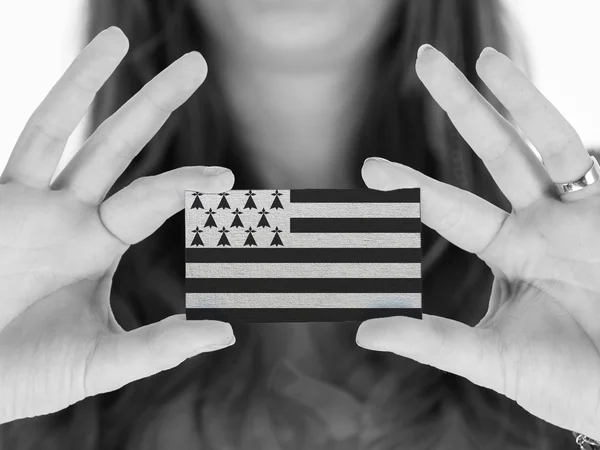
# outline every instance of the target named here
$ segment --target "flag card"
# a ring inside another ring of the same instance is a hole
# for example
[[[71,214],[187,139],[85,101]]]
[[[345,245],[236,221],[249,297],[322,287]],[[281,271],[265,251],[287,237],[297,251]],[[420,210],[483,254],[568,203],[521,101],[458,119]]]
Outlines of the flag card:
[[[219,193],[207,193],[185,190],[185,267],[186,316],[188,320],[209,319],[228,321],[263,322],[356,321],[379,317],[401,315],[422,318],[421,239],[420,190],[416,188],[381,191],[365,188],[348,189],[232,190]]]

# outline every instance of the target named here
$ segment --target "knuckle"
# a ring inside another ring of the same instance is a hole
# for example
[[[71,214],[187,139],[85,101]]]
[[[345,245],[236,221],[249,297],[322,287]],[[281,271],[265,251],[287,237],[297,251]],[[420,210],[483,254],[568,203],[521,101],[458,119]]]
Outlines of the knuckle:
[[[169,172],[141,177],[135,180],[135,199],[141,201],[152,197],[153,201],[147,207],[151,207],[151,211],[156,212],[163,209],[165,204],[171,204],[175,202],[182,203],[184,193],[172,171]],[[160,196],[160,201],[158,201]]]
[[[442,355],[447,353],[448,343],[446,334],[437,320],[433,320],[431,328],[435,337],[434,342],[435,348],[431,349],[435,353]]]
[[[64,141],[69,137],[70,133],[69,131],[56,125],[56,122],[50,119],[46,116],[36,112],[30,119],[27,125],[28,131],[32,134],[42,134],[50,140],[53,141]]]
[[[173,109],[167,103],[167,102],[161,99],[149,89],[147,89],[142,92],[142,96],[143,100],[151,106],[155,110],[162,115],[170,115]]]
[[[473,86],[469,86],[469,88],[465,89],[464,83],[458,82],[458,79],[448,90],[450,97],[446,110],[450,114],[456,116],[464,115],[472,112],[474,104],[479,100],[480,94]]]
[[[498,251],[499,247],[503,241],[501,238],[501,234],[507,229],[507,224],[511,223],[507,220],[512,216],[510,214],[506,214],[502,221],[484,246],[474,253],[482,260],[487,261],[495,259],[489,257]],[[502,249],[499,251],[503,254],[506,254],[506,250]]]
[[[95,395],[98,393],[97,387],[95,385],[92,381],[93,377],[92,377],[90,369],[93,363],[93,359],[97,354],[101,345],[102,336],[98,335],[93,338],[90,342],[89,347],[88,354],[85,360],[84,365],[82,376],[82,390],[84,397]]]
[[[438,227],[438,231],[442,233],[446,233],[456,228],[461,222],[464,214],[463,210],[463,206],[461,202],[456,202],[447,212],[442,218],[439,223]]]
[[[513,96],[514,100],[511,104],[507,105],[507,107],[512,115],[518,117],[528,116],[531,112],[532,108],[539,103],[539,98],[538,94],[530,89],[520,89],[518,95]],[[503,86],[504,89],[510,89],[510,87],[507,83],[507,85]]]
[[[487,148],[483,149],[481,158],[487,164],[493,164],[491,163],[501,164],[504,162],[503,157],[507,155],[510,150],[514,149],[516,145],[520,142],[520,137],[515,133],[511,133],[510,138],[506,139],[497,146],[491,145]]]
[[[444,59],[434,54],[430,59],[421,63],[421,66],[426,69],[426,77],[427,83],[432,90],[438,104],[451,116],[459,116],[471,110],[474,103],[479,101],[481,95],[477,89],[473,86],[459,69]]]
[[[94,152],[99,155],[108,156],[116,162],[119,162],[125,164],[125,166],[129,165],[133,156],[138,153],[138,146],[129,139],[124,136],[118,140],[115,137],[112,133],[105,133],[98,136],[98,140],[92,145]]]
[[[139,177],[132,181],[129,186],[133,187],[137,190],[144,190],[149,188],[155,184],[160,178],[160,175],[147,175],[145,176]]]
[[[500,375],[502,387],[502,392],[510,398],[514,399],[514,395],[515,391],[514,384],[508,375],[506,356],[506,347],[504,342],[499,335],[496,335],[496,348],[500,369]]]
[[[547,140],[540,145],[539,151],[542,152],[542,158],[546,163],[551,159],[564,156],[567,151],[577,146],[579,147],[583,146],[580,138],[574,130],[568,132]]]
[[[156,191],[160,192],[160,189],[155,189],[156,181],[158,177],[157,175],[149,175],[147,176],[139,177],[132,181],[124,190],[126,193],[129,203],[138,205],[142,203],[147,204],[146,200],[150,198],[155,199]],[[139,211],[144,213],[146,207]],[[157,202],[154,201],[149,203],[155,204]]]
[[[163,336],[165,335],[165,329],[164,325],[159,322],[148,327],[145,333],[145,346],[148,356],[151,358],[163,356],[164,352],[163,346],[161,344],[163,340]]]
[[[520,369],[522,365],[521,358],[512,354],[514,353],[510,347],[499,335],[497,346],[504,391],[505,395],[518,403],[519,389]]]
[[[82,72],[78,72],[69,77],[67,81],[71,89],[75,89],[82,95],[88,97],[95,96],[97,89],[97,85],[100,84],[99,76],[89,72],[90,71],[84,71]]]
[[[146,355],[150,364],[160,370],[165,370],[173,367],[180,363],[182,358],[177,352],[173,352],[169,347],[167,343],[169,342],[169,328],[167,324],[163,322],[158,322],[148,327],[148,329],[145,334],[145,341]]]
[[[71,188],[76,194],[76,195],[79,200],[87,205],[96,207],[99,197],[97,192],[92,188],[84,184],[76,182],[72,182]]]

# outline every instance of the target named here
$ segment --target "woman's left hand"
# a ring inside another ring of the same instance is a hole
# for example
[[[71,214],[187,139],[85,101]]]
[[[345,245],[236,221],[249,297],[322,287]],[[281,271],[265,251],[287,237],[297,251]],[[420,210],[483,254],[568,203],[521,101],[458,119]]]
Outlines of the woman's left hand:
[[[498,113],[443,54],[430,46],[423,46],[415,66],[419,77],[439,105],[444,109],[459,132],[481,159],[512,206],[510,214],[471,193],[433,179],[404,165],[379,159],[368,159],[363,166],[363,177],[368,187],[380,190],[421,187],[421,220],[457,246],[478,256],[490,267],[495,277],[488,312],[475,327],[444,318],[424,314],[423,320],[406,317],[372,319],[360,325],[356,343],[368,349],[392,352],[464,377],[477,384],[504,394],[538,417],[565,429],[578,431],[600,441],[600,181],[577,191],[559,196],[554,185],[578,179],[591,167],[592,161],[579,136],[557,110],[507,57],[490,48],[482,51],[476,67],[479,76],[508,111],[542,157],[543,164],[511,124]]]

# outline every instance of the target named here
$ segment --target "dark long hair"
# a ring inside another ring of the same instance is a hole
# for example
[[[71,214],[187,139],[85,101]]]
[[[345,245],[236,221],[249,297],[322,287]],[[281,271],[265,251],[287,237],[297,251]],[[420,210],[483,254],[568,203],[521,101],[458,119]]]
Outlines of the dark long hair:
[[[445,53],[499,111],[504,112],[479,81],[473,68],[480,51],[488,44],[512,56],[518,31],[501,8],[500,0],[399,0],[393,29],[385,36],[378,53],[377,77],[349,158],[353,162],[356,186],[364,186],[359,176],[363,158],[376,155],[404,163],[438,179],[471,191],[508,211],[510,206],[484,167],[416,78],[414,68],[416,49],[427,41]],[[185,434],[191,433],[207,448],[250,448],[250,438],[244,425],[265,374],[259,363],[261,350],[251,325],[236,325],[237,344],[229,349],[192,358],[174,369],[129,385],[117,391],[84,400],[56,414],[8,424],[0,435],[8,450],[76,448],[82,450],[100,449],[161,448],[161,421],[175,427],[166,448],[186,448]],[[367,364],[388,376],[389,384],[373,405],[388,428],[375,442],[365,442],[365,447],[386,449],[567,448],[571,435],[532,416],[511,400],[454,375],[393,355],[363,351],[353,343],[357,324],[340,324],[338,338],[348,343],[344,356],[349,372]],[[199,49],[211,64],[204,32],[186,0],[95,0],[90,5],[89,38],[110,25],[120,26],[130,39],[132,50],[99,94],[93,109],[93,125],[98,125],[163,68],[187,51]],[[236,174],[235,188],[261,189],[261,179],[250,170],[234,134],[218,81],[209,75],[203,86],[174,114],[118,180],[108,196],[137,178],[188,165],[225,165]],[[184,311],[184,268],[183,213],[178,213],[155,234],[127,251],[115,275],[111,302],[117,318],[125,329],[131,329]],[[474,325],[485,314],[493,277],[488,267],[475,257],[453,246],[430,229],[424,228],[423,243],[424,311]]]

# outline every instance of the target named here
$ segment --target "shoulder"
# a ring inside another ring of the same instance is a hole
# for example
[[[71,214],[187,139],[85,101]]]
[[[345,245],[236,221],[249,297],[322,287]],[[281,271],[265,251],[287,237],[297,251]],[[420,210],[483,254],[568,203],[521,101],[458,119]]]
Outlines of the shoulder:
[[[587,150],[588,152],[591,156],[595,156],[599,161],[600,163],[600,147],[587,147]]]

